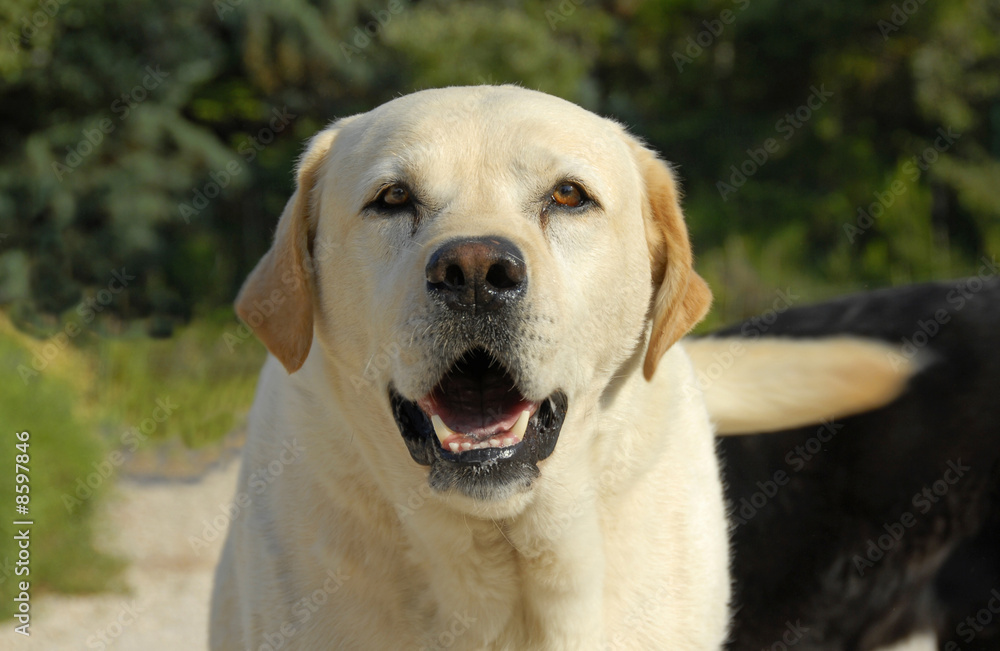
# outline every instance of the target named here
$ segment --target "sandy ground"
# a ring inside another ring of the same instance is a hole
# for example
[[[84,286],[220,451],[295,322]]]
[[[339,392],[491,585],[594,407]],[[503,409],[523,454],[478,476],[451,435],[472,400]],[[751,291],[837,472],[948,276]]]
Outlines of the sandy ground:
[[[51,651],[83,649],[113,649],[125,651],[197,650],[207,648],[208,608],[214,567],[221,551],[224,531],[196,549],[190,538],[203,538],[207,526],[234,496],[239,463],[237,455],[229,454],[190,477],[169,479],[147,471],[118,481],[114,495],[104,503],[99,529],[107,534],[98,544],[130,561],[124,577],[129,593],[88,596],[40,595],[32,599],[31,637],[13,633],[14,622],[6,621],[0,634],[0,649]]]

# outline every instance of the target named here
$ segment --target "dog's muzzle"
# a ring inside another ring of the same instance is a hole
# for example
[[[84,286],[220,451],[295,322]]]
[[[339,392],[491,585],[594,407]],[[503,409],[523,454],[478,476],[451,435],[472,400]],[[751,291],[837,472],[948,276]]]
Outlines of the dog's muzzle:
[[[438,381],[433,391],[414,400],[406,399],[390,386],[390,399],[395,419],[413,460],[431,467],[430,486],[442,491],[454,488],[472,497],[484,499],[497,496],[498,489],[515,485],[526,487],[539,473],[537,463],[552,454],[567,410],[567,396],[559,390],[539,401],[528,400],[501,358],[482,344],[473,343]],[[451,320],[469,341],[504,338],[508,331],[503,328],[526,293],[528,271],[523,254],[511,241],[497,237],[455,239],[444,244],[431,254],[425,269],[428,298],[441,310],[442,319]]]

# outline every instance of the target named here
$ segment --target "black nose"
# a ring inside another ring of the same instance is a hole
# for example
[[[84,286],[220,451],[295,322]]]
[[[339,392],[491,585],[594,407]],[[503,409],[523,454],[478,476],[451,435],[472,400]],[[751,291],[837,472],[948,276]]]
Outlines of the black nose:
[[[523,254],[511,241],[501,238],[476,238],[455,240],[445,243],[431,257],[426,268],[427,289],[430,294],[444,300],[450,308],[458,310],[486,311],[495,310],[510,304],[521,296],[527,283],[527,271]]]

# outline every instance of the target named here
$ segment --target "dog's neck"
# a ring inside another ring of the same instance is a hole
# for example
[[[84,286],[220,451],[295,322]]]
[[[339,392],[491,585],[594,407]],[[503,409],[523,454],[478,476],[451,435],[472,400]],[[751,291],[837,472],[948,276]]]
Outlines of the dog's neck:
[[[322,403],[323,409],[300,409],[287,415],[297,421],[292,429],[311,437],[303,443],[316,462],[325,454],[338,454],[340,464],[312,463],[313,481],[329,512],[320,519],[331,524],[314,546],[318,564],[336,572],[346,568],[346,590],[374,581],[398,583],[400,591],[378,590],[379,601],[365,607],[403,613],[432,639],[438,632],[464,628],[460,647],[546,648],[546,640],[580,640],[579,649],[604,636],[606,546],[618,544],[604,539],[616,509],[628,503],[630,486],[620,485],[625,476],[634,482],[655,461],[641,450],[659,449],[636,438],[663,435],[636,427],[634,415],[639,404],[649,405],[654,389],[638,373],[619,380],[611,399],[603,401],[600,414],[569,414],[555,455],[541,463],[542,474],[512,513],[470,515],[429,488],[426,469],[411,460],[388,412],[378,425],[382,431],[353,430],[352,422],[375,422],[370,413],[352,415],[352,410],[384,400],[383,396],[363,395],[352,405],[339,405],[332,396],[314,396],[310,387],[329,386],[330,376],[319,382],[315,374],[329,372],[320,365],[308,363],[288,381],[294,398],[283,404]],[[398,445],[398,455],[379,454],[371,445]],[[339,468],[337,476],[315,472],[315,468]],[[579,464],[591,465],[590,473],[571,472]],[[513,630],[531,639],[505,639]],[[395,595],[396,602],[386,604],[384,595]],[[364,589],[350,598],[365,599]],[[547,479],[560,476],[560,484]]]

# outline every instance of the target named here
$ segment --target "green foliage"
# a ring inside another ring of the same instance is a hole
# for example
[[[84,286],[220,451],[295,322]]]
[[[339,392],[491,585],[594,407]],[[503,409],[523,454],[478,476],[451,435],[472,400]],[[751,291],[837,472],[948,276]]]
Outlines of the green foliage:
[[[836,16],[819,17],[831,7],[798,2],[792,24],[761,3],[749,5],[704,53],[674,75],[665,73],[665,52],[653,69],[678,85],[694,84],[678,93],[675,114],[683,114],[683,103],[709,92],[694,116],[672,129],[666,120],[656,143],[680,164],[681,175],[689,182],[687,210],[695,241],[719,299],[714,324],[745,316],[765,306],[765,302],[726,299],[730,293],[746,297],[748,281],[806,289],[807,300],[860,288],[963,275],[976,270],[979,256],[995,254],[1000,227],[997,152],[983,145],[996,141],[1000,125],[991,115],[998,105],[998,14],[984,2],[958,2],[939,9],[925,4],[899,26],[892,23],[896,4],[839,4]],[[723,199],[711,186],[730,178],[732,165],[740,165],[770,137],[783,145],[739,190]],[[802,103],[807,88],[823,84],[834,96],[786,140],[777,136],[776,121]],[[850,230],[881,196],[887,199],[874,223],[857,235]],[[960,138],[939,152],[934,146],[940,130],[958,132]],[[732,124],[722,141],[712,132],[722,115]],[[781,271],[766,281],[761,272],[776,267]],[[751,260],[732,259],[735,250],[742,251]],[[715,8],[738,7],[740,3],[716,3]],[[842,42],[833,37],[837,32],[853,35]],[[673,52],[685,52],[682,42],[673,42]],[[899,193],[891,192],[895,180],[903,184]],[[705,27],[690,25],[689,35]],[[720,241],[728,243],[721,250],[712,245]],[[762,17],[770,28],[757,24]]]
[[[701,256],[719,258],[733,236],[778,258],[782,277],[804,285],[839,288],[910,281],[966,273],[975,259],[1000,247],[1000,17],[992,0],[931,3],[732,0],[666,0],[642,3],[378,1],[334,0],[178,2],[99,0],[62,4],[33,31],[23,26],[43,5],[19,0],[0,10],[7,47],[0,53],[2,135],[11,150],[0,166],[0,299],[25,320],[60,313],[103,287],[111,270],[124,266],[139,278],[108,310],[124,319],[146,318],[149,332],[164,335],[198,311],[227,304],[251,265],[266,247],[277,216],[290,191],[290,170],[304,140],[333,118],[367,109],[403,92],[440,85],[513,82],[556,94],[620,119],[676,163],[685,186],[691,227]],[[845,229],[901,172],[904,162],[932,147],[940,127],[961,134],[864,233],[851,241]],[[734,193],[720,189],[770,138],[778,146]],[[816,87],[832,96],[793,129],[788,118],[803,108]],[[277,110],[291,116],[279,130],[268,125]]]
[[[590,104],[596,104],[588,75],[598,56],[600,40],[610,27],[611,20],[601,12],[581,6],[571,17],[546,18],[538,5],[520,7],[504,4],[463,4],[441,2],[416,5],[387,25],[383,39],[385,46],[393,51],[387,59],[405,73],[408,83],[416,89],[442,86],[513,83]]]
[[[243,423],[265,354],[264,347],[226,313],[217,313],[178,330],[172,339],[153,340],[136,332],[113,338],[80,336],[63,347],[16,332],[6,319],[0,319],[0,359],[11,371],[0,392],[0,408],[10,429],[4,440],[6,460],[14,462],[14,431],[29,430],[30,516],[35,522],[32,535],[30,579],[33,591],[88,592],[121,587],[121,561],[93,548],[95,509],[110,488],[123,458],[112,454],[126,455],[152,443],[179,438],[192,447],[216,441]],[[9,615],[17,579],[13,572],[17,552],[9,517],[0,522],[0,618]],[[0,500],[10,506],[14,501],[14,474],[8,472],[0,486]],[[16,369],[31,369],[33,357],[49,360],[42,370],[22,381]]]
[[[30,582],[32,596],[47,591],[78,593],[95,591],[119,586],[121,561],[95,549],[93,517],[98,500],[110,486],[98,474],[92,484],[96,495],[67,509],[63,496],[75,497],[79,482],[84,482],[107,457],[108,445],[97,435],[92,418],[82,401],[85,367],[71,349],[54,361],[48,372],[26,383],[15,375],[6,381],[0,394],[0,411],[4,416],[5,431],[2,439],[4,470],[0,490],[0,500],[9,509],[13,508],[15,492],[14,460],[17,453],[14,432],[28,431],[29,489],[28,519],[32,520],[29,575],[15,575],[18,550],[12,518],[7,515],[0,520],[0,617],[10,616],[17,585],[22,579]],[[0,356],[5,368],[14,369],[21,364],[29,365],[32,351],[23,335],[16,334],[7,320],[0,320]]]
[[[103,339],[89,350],[97,369],[96,385],[103,428],[116,438],[133,428],[139,428],[151,442],[180,438],[191,448],[216,441],[242,423],[251,402],[259,371],[265,356],[264,347],[233,319],[217,317],[213,319],[200,319],[197,325],[180,328],[171,339],[156,340],[141,336]],[[161,422],[151,421],[157,406],[168,403],[172,413]],[[144,421],[148,431],[141,429]]]

